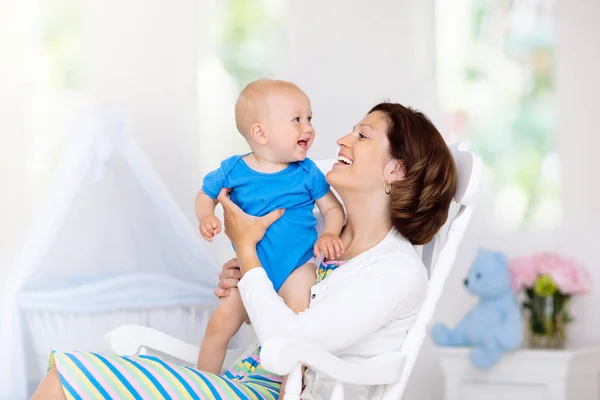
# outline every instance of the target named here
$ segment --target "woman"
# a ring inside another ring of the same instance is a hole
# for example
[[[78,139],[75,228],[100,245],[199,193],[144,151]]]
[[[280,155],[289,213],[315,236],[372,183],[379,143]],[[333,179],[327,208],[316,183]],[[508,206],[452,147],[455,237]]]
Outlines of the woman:
[[[342,198],[347,212],[347,223],[341,235],[345,251],[340,259],[322,263],[319,269],[319,283],[312,288],[310,308],[299,314],[293,313],[278,297],[260,264],[256,254],[256,245],[267,229],[284,211],[280,209],[260,218],[247,216],[229,200],[223,191],[219,199],[224,208],[225,231],[235,246],[239,269],[232,262],[225,265],[217,295],[227,295],[230,290],[239,290],[251,321],[261,343],[272,337],[296,337],[315,342],[341,358],[357,362],[401,347],[403,338],[413,324],[426,292],[427,278],[425,269],[413,245],[427,243],[445,222],[456,185],[456,171],[450,153],[439,132],[423,114],[393,103],[382,103],[373,108],[351,132],[337,141],[340,148],[339,161],[327,175],[327,180]],[[95,398],[121,396],[115,398],[182,398],[245,398],[268,399],[278,397],[280,380],[261,369],[257,352],[221,377],[166,363],[151,357],[109,357],[83,353],[55,353],[55,363],[33,397],[42,399]],[[333,382],[326,376],[308,368],[305,373],[303,398],[329,399]],[[344,389],[347,399],[376,399],[381,397],[383,388],[378,386],[349,385]]]

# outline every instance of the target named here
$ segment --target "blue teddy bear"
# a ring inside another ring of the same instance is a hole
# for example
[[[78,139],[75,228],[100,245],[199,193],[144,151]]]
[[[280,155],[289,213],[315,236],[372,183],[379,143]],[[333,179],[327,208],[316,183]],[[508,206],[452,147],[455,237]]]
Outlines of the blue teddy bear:
[[[453,347],[472,346],[469,358],[472,365],[479,369],[487,369],[499,361],[504,353],[516,349],[520,346],[523,334],[523,322],[515,294],[512,289],[507,257],[501,253],[484,249],[480,249],[464,282],[469,291],[480,298],[478,303],[457,325],[454,329],[450,329],[442,324],[435,325],[432,330],[433,341],[439,346]]]

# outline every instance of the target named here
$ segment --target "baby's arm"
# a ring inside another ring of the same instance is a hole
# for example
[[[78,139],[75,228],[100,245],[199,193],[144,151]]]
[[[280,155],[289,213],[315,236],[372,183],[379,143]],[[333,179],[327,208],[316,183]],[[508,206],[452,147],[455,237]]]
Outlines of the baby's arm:
[[[345,214],[342,206],[330,189],[326,195],[316,200],[316,204],[324,220],[324,227],[314,247],[315,257],[319,257],[319,253],[323,252],[327,258],[332,259],[340,256],[344,250],[339,236],[344,225],[345,219]]]
[[[221,229],[221,223],[214,213],[216,206],[218,202],[200,190],[195,199],[195,210],[199,225],[200,232],[203,238],[210,242],[211,242],[213,237],[219,233]]]

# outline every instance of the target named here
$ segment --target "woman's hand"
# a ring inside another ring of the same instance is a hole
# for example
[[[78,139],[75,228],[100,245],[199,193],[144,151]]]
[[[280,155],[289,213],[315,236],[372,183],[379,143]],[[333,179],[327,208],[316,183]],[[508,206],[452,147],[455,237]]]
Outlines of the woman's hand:
[[[241,273],[237,259],[233,258],[224,264],[222,268],[222,271],[219,275],[219,281],[217,289],[215,289],[214,294],[219,298],[227,296],[232,288],[236,288],[238,283],[241,278]]]
[[[232,202],[229,196],[230,189],[222,189],[217,199],[222,206],[224,211],[224,229],[225,233],[229,238],[236,249],[237,254],[250,251],[255,251],[256,245],[263,237],[268,227],[283,215],[284,210],[275,210],[268,214],[262,217],[256,217],[248,215]]]

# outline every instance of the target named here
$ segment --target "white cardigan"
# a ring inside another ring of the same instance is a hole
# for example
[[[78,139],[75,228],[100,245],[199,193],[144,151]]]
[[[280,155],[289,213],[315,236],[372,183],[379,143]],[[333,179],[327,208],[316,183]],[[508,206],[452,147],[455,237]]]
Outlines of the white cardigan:
[[[261,343],[272,337],[294,337],[317,343],[341,358],[356,363],[385,352],[399,349],[408,330],[413,326],[419,309],[426,295],[428,280],[426,270],[414,246],[396,231],[392,229],[381,242],[341,266],[312,288],[310,308],[299,314],[292,312],[277,294],[263,268],[254,268],[244,275],[238,285],[246,309]],[[304,377],[306,386],[301,399],[329,400],[334,382],[330,378],[316,371],[307,370]],[[383,386],[345,385],[344,389],[345,399],[378,399],[382,397]]]

